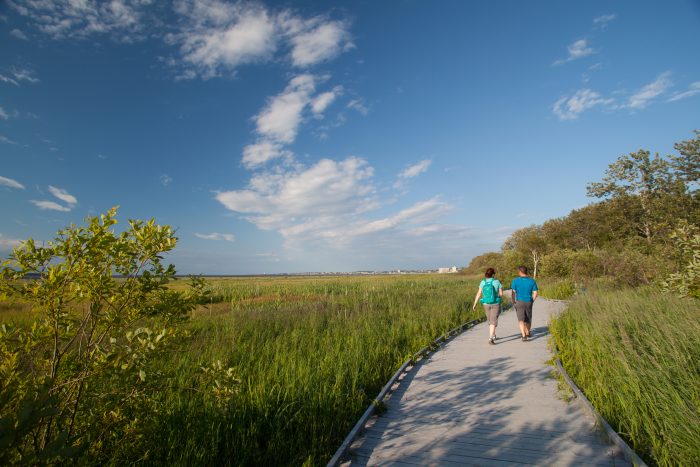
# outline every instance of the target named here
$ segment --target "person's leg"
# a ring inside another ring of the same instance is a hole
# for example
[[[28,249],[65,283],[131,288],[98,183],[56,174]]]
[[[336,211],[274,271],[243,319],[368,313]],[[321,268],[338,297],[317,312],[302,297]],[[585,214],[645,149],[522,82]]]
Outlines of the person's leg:
[[[523,340],[527,335],[527,329],[525,324],[526,314],[525,315],[526,307],[526,302],[518,301],[517,299],[514,305],[516,312],[517,317],[519,326]]]
[[[533,302],[529,302],[528,306],[526,310],[526,322],[525,320],[527,337],[529,338],[532,324],[532,314]]]
[[[497,325],[498,306],[497,304],[489,305],[484,305],[488,322],[489,322],[489,342],[494,344],[495,338],[495,329]]]

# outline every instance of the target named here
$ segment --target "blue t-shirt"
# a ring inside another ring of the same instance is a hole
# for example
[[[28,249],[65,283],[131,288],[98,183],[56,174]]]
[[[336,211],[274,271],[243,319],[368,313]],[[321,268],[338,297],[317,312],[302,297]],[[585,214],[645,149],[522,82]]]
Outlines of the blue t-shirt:
[[[499,294],[499,290],[501,289],[502,285],[498,279],[492,279],[492,284],[495,290],[496,296],[496,303],[501,303],[501,299],[498,294]],[[480,282],[479,287],[482,291],[487,279],[484,279]],[[483,297],[479,300],[482,304],[484,299]]]
[[[518,277],[513,280],[511,285],[511,289],[515,291],[516,296],[516,300],[521,301],[528,302],[532,302],[532,292],[538,290],[537,285],[535,280],[529,277]]]

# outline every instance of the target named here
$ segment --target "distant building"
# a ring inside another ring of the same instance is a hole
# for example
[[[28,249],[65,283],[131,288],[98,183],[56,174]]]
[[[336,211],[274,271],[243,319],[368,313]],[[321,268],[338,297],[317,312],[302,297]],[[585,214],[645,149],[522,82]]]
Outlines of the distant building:
[[[452,266],[451,268],[444,267],[438,268],[438,273],[442,274],[449,273],[454,273],[458,272],[456,266]]]

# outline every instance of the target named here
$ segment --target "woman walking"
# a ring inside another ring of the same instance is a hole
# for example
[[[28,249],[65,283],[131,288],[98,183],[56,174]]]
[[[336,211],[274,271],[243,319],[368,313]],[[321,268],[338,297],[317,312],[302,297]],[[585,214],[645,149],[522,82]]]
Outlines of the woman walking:
[[[478,302],[482,302],[489,324],[489,344],[494,345],[496,340],[496,336],[495,332],[499,315],[501,310],[501,301],[503,295],[502,286],[499,280],[495,278],[495,270],[492,268],[488,268],[485,273],[485,278],[480,282],[478,291],[475,297],[472,309],[475,310]]]

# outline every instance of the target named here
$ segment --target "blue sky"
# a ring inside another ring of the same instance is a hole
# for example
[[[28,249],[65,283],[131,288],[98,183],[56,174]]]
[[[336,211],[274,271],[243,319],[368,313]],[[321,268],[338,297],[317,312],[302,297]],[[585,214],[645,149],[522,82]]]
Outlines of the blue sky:
[[[177,228],[179,246],[169,257],[182,273],[227,274],[427,268],[467,264],[471,257],[498,248],[514,229],[563,215],[587,203],[585,184],[600,179],[607,165],[623,154],[642,148],[668,155],[676,142],[691,138],[700,124],[700,6],[692,1],[488,2],[443,1],[263,2],[114,0],[108,3],[88,0],[10,0],[0,6],[0,255],[27,237],[48,241],[58,229],[119,204],[119,219],[150,218]]]

